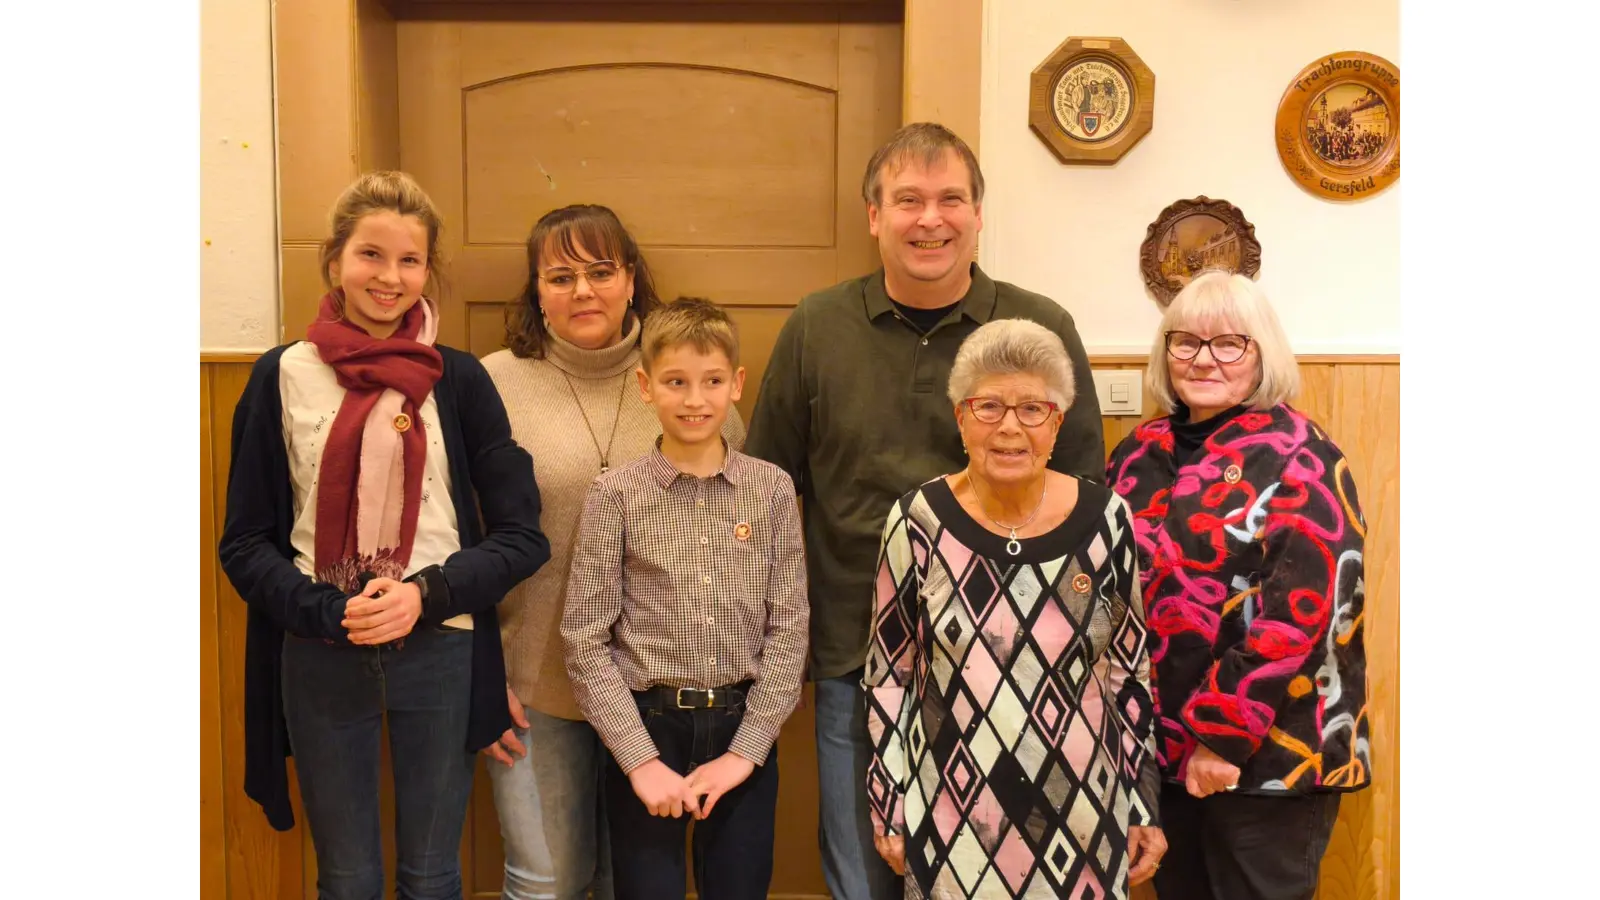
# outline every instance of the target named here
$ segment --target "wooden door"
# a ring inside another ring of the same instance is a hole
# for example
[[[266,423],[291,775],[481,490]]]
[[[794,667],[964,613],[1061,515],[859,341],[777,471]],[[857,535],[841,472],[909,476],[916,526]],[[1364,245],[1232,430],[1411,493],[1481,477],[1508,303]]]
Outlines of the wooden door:
[[[802,295],[877,267],[876,245],[867,233],[859,186],[868,157],[900,124],[902,31],[899,5],[807,4],[793,6],[717,7],[524,6],[496,8],[490,21],[466,21],[456,15],[400,19],[397,32],[401,166],[418,178],[443,210],[448,284],[441,296],[441,340],[482,356],[503,346],[503,303],[520,291],[527,273],[523,242],[540,214],[572,202],[611,206],[642,245],[664,299],[698,294],[730,308],[741,330],[749,388],[738,407],[748,421],[777,331]],[[792,716],[780,739],[781,779],[773,896],[825,896],[817,848],[817,780],[813,713],[809,706]],[[480,771],[465,844],[469,895],[495,896],[501,883],[502,850],[487,774]]]

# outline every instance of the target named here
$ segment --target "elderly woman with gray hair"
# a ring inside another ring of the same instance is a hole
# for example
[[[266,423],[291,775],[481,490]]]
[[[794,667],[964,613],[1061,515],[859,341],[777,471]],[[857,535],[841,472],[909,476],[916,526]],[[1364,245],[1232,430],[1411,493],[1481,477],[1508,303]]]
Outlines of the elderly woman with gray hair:
[[[1168,414],[1139,425],[1110,455],[1107,482],[1134,510],[1134,534],[1149,613],[1164,821],[1172,846],[1168,867],[1154,879],[1161,900],[1292,900],[1313,897],[1342,794],[1371,783],[1363,628],[1365,525],[1348,462],[1323,429],[1289,404],[1299,384],[1297,361],[1271,307],[1255,282],[1241,275],[1215,271],[1195,278],[1172,300],[1158,328],[1146,372],[1146,387]]]
[[[1157,819],[1158,772],[1154,752],[1145,627],[1131,517],[1123,501],[1103,486],[1046,469],[1058,429],[1076,394],[1070,361],[1060,339],[1038,323],[997,319],[975,330],[958,351],[948,388],[968,462],[965,469],[929,481],[899,500],[888,515],[879,553],[876,604],[864,684],[873,752],[867,784],[878,851],[906,880],[906,897],[983,897],[1117,895],[1152,876],[1166,847]]]

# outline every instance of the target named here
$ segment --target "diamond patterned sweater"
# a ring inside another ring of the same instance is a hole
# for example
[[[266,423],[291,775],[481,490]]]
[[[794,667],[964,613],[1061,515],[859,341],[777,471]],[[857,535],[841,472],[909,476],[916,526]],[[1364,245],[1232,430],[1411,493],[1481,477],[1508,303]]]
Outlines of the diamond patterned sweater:
[[[906,836],[907,896],[992,898],[1127,895],[1127,827],[1156,824],[1159,776],[1155,761],[1145,626],[1129,512],[1124,502],[1102,486],[1079,480],[1080,499],[1063,524],[1043,535],[1022,540],[1019,554],[969,516],[941,477],[902,497],[888,515],[879,552],[875,611],[864,685],[873,751],[867,786],[875,831]]]

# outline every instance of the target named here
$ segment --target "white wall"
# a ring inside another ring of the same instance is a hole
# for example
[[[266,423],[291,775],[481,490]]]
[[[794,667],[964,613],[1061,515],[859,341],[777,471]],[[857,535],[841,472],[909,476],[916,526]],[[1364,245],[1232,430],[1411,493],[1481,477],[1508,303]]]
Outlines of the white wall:
[[[270,0],[203,0],[201,11],[201,222],[202,246],[201,351],[260,351],[278,344],[279,308],[276,179]]]
[[[985,0],[980,156],[987,183],[980,261],[989,275],[1050,296],[1069,310],[1090,353],[1148,352],[1161,311],[1144,286],[1137,259],[1148,225],[1172,202],[1201,195],[1229,201],[1243,211],[1263,249],[1258,281],[1276,308],[1297,353],[1396,353],[1400,351],[1399,238],[1400,180],[1374,198],[1339,204],[1312,197],[1285,173],[1273,143],[1274,118],[1283,92],[1304,65],[1335,51],[1376,53],[1400,67],[1398,0],[1346,0],[1336,5],[1303,0]],[[1030,72],[1068,37],[1123,37],[1156,76],[1154,128],[1114,166],[1062,165],[1027,126]]]

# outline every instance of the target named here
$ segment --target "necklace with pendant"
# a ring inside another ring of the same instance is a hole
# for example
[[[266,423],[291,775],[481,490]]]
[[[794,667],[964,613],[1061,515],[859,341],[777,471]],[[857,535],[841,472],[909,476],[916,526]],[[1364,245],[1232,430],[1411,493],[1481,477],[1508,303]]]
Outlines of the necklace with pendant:
[[[627,389],[628,373],[624,372],[621,379],[621,389],[618,395],[617,406],[610,435],[606,448],[602,450],[583,405],[577,395],[571,379],[566,372],[559,369],[579,410],[592,441],[600,457],[600,473],[603,474],[609,471],[609,459],[620,417],[620,408]]]
[[[973,492],[986,516],[995,526],[1009,531],[1009,539],[1006,544],[1006,550],[1009,555],[1015,556],[1020,554],[1021,546],[1017,533],[1018,529],[1025,528],[1034,520],[1042,509],[1047,493],[1047,489],[1042,489],[1040,499],[1033,513],[1023,522],[1012,527],[999,522],[987,512],[987,508],[975,488]]]

